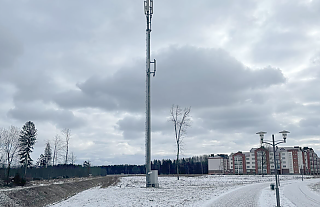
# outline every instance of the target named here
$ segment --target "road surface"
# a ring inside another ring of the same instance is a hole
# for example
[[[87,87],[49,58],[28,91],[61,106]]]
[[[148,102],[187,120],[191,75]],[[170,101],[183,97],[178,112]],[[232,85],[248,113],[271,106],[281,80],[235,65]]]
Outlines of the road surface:
[[[275,206],[276,204],[275,190],[270,190],[270,182],[266,183],[254,184],[238,188],[226,194],[224,194],[213,200],[211,204],[206,206],[215,207],[234,207],[232,206],[241,207],[266,207]],[[320,192],[316,192],[310,189],[311,184],[319,183],[320,179],[306,179],[303,181],[299,180],[285,181],[281,182],[280,191],[280,200],[281,206],[290,207],[300,207],[304,206],[313,207],[320,207]]]
[[[302,182],[303,181],[296,181],[284,186],[283,193],[283,194],[294,206],[298,206],[319,207],[320,205],[320,196],[319,192],[315,192],[311,190],[308,186],[316,181],[319,182],[320,180],[318,179],[306,179]]]
[[[271,184],[269,183],[260,183],[258,184],[254,184],[241,187],[236,190],[229,193],[221,196],[214,201],[210,206],[213,207],[230,207],[234,206],[239,207],[252,207],[259,206],[259,200],[262,189],[268,188],[267,187]]]

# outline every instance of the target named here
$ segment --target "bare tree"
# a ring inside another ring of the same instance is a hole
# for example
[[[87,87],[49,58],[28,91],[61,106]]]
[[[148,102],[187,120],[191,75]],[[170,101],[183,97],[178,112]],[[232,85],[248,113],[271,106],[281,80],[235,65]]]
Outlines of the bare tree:
[[[177,172],[177,178],[179,181],[179,157],[181,149],[181,145],[183,140],[183,138],[186,134],[186,132],[187,128],[191,126],[191,120],[189,116],[191,108],[192,107],[190,107],[183,109],[180,108],[179,105],[172,105],[172,107],[170,111],[171,119],[171,120],[174,126],[175,138],[177,146],[177,158],[176,162]]]
[[[6,179],[8,185],[10,171],[12,162],[17,158],[17,154],[19,149],[19,138],[20,130],[19,128],[14,126],[10,126],[9,129],[0,129],[0,133],[2,144],[2,148],[4,155],[5,160],[7,167]]]
[[[72,165],[74,165],[75,161],[76,161],[76,157],[72,151],[71,153],[70,160]]]
[[[65,158],[65,164],[69,163],[68,162],[68,158],[69,144],[71,137],[71,130],[67,128],[66,128],[62,130],[63,135],[64,133],[65,139],[65,153],[66,151]]]
[[[63,145],[62,147],[62,141],[61,137],[57,134],[54,138],[53,143],[53,150],[52,165],[55,166],[53,165],[57,164],[58,159],[61,154],[60,153],[63,148],[62,149]]]

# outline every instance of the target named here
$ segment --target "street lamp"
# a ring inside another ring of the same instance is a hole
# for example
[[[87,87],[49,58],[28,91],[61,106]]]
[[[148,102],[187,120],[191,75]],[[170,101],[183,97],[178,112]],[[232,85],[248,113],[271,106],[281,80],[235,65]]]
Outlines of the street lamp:
[[[300,172],[302,176],[302,182],[303,180],[303,175],[305,171],[304,170],[304,163],[303,165],[302,163]]]
[[[277,166],[276,161],[275,146],[281,143],[286,143],[287,134],[291,132],[287,131],[282,131],[278,133],[281,133],[283,137],[283,141],[281,140],[275,141],[274,138],[274,134],[272,134],[272,142],[270,141],[264,141],[264,135],[267,133],[266,132],[261,132],[263,131],[255,133],[260,135],[260,141],[261,145],[263,143],[268,144],[272,146],[273,146],[274,164],[275,173],[276,187],[276,195],[277,207],[280,207],[280,200],[279,191],[277,175]]]

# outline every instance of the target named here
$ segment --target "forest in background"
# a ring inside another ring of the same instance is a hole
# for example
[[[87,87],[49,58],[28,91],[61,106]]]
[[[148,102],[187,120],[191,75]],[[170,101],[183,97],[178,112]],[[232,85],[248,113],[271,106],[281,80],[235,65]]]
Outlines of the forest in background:
[[[40,179],[51,179],[66,178],[79,177],[98,176],[102,176],[120,174],[145,174],[145,165],[126,165],[128,164],[120,165],[96,166],[91,166],[89,162],[86,162],[82,165],[64,164],[33,167],[28,168],[26,178],[35,180]],[[189,158],[184,158],[180,159],[179,164],[179,174],[208,174],[208,158],[207,154],[202,156],[196,156]],[[159,175],[172,175],[176,174],[176,160],[165,159],[161,160],[152,160],[152,170],[158,170]],[[17,173],[21,175],[25,172],[23,166],[18,168],[12,168],[10,172],[10,177],[14,177]],[[4,180],[6,173],[6,168],[0,168],[0,175]]]

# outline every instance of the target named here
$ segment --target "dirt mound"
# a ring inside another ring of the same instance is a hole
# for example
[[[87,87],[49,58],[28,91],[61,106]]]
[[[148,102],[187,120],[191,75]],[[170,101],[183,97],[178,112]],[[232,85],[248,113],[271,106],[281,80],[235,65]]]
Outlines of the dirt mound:
[[[43,184],[37,186],[9,189],[0,193],[0,206],[13,207],[20,206],[24,206],[37,207],[44,206],[58,202],[68,198],[78,193],[83,191],[97,186],[106,187],[116,184],[119,181],[119,177],[115,176],[105,176],[107,177],[90,178],[83,180],[70,180],[63,183]]]

